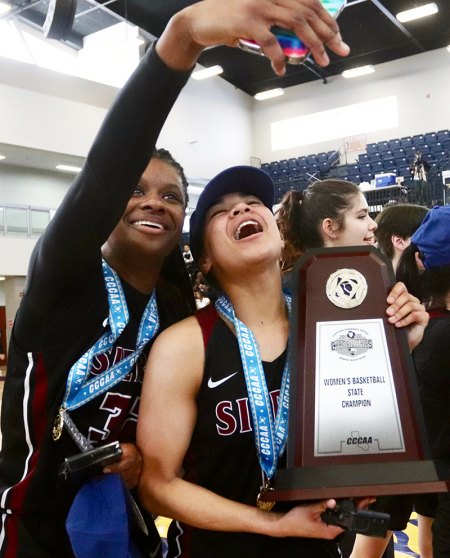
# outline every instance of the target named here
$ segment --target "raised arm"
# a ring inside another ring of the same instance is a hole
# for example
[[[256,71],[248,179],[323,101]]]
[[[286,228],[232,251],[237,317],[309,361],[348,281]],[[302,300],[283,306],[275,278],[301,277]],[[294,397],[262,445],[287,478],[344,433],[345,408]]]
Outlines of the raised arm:
[[[202,334],[195,318],[189,318],[170,328],[160,335],[152,348],[147,367],[142,393],[138,423],[137,442],[143,457],[143,470],[140,483],[140,495],[144,506],[155,513],[178,520],[198,528],[223,531],[240,531],[264,534],[276,537],[289,536],[317,537],[331,539],[341,532],[339,528],[328,526],[320,520],[320,515],[327,506],[326,501],[307,506],[298,506],[286,514],[259,511],[254,507],[231,501],[193,483],[183,480],[181,471],[184,458],[189,446],[197,416],[196,397],[203,375],[204,355]],[[331,507],[336,503],[332,500],[327,503]]]

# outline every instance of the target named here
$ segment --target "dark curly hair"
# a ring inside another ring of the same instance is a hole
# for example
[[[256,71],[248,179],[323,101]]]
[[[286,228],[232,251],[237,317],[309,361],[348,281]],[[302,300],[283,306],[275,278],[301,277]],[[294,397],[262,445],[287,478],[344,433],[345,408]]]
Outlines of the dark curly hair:
[[[189,199],[188,194],[188,183],[183,167],[176,161],[168,150],[163,148],[155,148],[152,155],[152,159],[157,159],[165,162],[177,171],[181,179],[185,195],[186,203],[186,207]]]

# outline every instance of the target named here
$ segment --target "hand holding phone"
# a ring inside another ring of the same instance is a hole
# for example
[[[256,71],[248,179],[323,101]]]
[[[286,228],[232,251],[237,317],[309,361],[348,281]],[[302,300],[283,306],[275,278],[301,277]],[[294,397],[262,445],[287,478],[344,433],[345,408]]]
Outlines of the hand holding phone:
[[[295,65],[303,62],[308,55],[310,50],[293,31],[275,26],[270,30],[276,37],[285,55],[287,63]],[[332,16],[336,18],[345,6],[347,0],[321,0],[324,7]],[[244,50],[253,54],[264,55],[260,46],[254,41],[246,39],[239,39],[239,47]]]
[[[110,464],[120,461],[122,454],[122,450],[118,441],[66,458],[60,468],[59,475],[66,480],[72,480],[78,482],[85,480],[94,476],[101,475],[104,467]]]

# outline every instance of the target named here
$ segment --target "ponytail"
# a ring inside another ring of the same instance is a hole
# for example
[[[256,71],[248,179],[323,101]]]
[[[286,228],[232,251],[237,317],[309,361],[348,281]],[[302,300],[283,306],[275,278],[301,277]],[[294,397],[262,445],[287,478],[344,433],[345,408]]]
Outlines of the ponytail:
[[[303,199],[303,192],[295,190],[291,190],[283,196],[280,207],[276,214],[277,223],[284,243],[282,253],[281,270],[283,274],[289,272],[303,252],[299,238],[297,233],[300,229],[300,209]]]
[[[422,272],[418,269],[416,259],[416,254],[419,250],[415,244],[411,243],[403,252],[397,267],[396,276],[397,281],[403,282],[406,286],[409,292],[418,298],[422,301],[424,297],[421,278]]]

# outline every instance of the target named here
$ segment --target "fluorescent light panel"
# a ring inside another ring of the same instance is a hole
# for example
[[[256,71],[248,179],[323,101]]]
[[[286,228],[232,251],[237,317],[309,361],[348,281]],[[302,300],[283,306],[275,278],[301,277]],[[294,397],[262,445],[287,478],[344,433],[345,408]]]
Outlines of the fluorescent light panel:
[[[0,3],[0,16],[5,14],[12,10],[12,6],[5,4],[7,3],[1,2]]]
[[[366,65],[368,66],[363,66],[347,70],[346,69],[343,73],[342,71],[342,76],[347,79],[352,78],[358,77],[374,73],[375,71],[374,67],[370,65]]]
[[[396,18],[403,23],[422,18],[431,15],[438,13],[438,7],[436,3],[432,2],[412,9],[403,11],[396,14]]]
[[[278,88],[261,92],[260,92],[254,95],[255,100],[265,100],[276,97],[284,95],[284,90],[282,88]]]
[[[210,67],[195,71],[192,74],[192,78],[196,80],[200,80],[215,76],[220,74],[223,72],[223,68],[219,65],[215,65]]]
[[[60,165],[56,165],[56,169],[67,172],[79,173],[77,172],[81,171],[81,167],[74,166],[62,164],[58,164]]]
[[[450,52],[450,45],[447,46],[447,51]]]
[[[1,155],[0,156],[0,160],[4,160],[6,157],[7,156]]]

